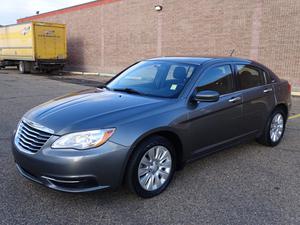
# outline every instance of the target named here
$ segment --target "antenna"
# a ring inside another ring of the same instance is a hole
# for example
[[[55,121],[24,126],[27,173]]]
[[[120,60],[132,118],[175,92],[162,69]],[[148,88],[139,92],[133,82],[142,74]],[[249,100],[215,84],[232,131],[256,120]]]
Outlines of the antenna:
[[[231,53],[230,54],[231,57],[235,51],[235,49],[232,49]]]

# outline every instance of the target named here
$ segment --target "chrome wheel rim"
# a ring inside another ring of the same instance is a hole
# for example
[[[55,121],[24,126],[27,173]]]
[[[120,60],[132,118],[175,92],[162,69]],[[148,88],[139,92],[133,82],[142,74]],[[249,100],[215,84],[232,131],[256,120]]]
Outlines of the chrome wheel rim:
[[[20,62],[19,67],[20,72],[23,72],[24,70],[24,66],[22,62],[21,64]]]
[[[273,142],[277,142],[281,137],[283,133],[284,125],[284,119],[282,115],[283,114],[277,113],[273,118],[271,123],[270,130],[270,137],[272,141]]]
[[[142,188],[148,191],[154,191],[160,188],[169,178],[172,166],[172,159],[171,155],[169,151],[166,147],[162,146],[154,146],[147,151],[142,158],[139,164],[138,169],[138,179],[140,184]]]

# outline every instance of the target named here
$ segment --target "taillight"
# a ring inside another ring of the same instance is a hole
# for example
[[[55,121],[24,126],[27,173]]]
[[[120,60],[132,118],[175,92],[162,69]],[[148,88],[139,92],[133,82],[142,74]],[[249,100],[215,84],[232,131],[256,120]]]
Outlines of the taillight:
[[[288,89],[289,93],[291,93],[292,87],[290,83],[288,83]]]

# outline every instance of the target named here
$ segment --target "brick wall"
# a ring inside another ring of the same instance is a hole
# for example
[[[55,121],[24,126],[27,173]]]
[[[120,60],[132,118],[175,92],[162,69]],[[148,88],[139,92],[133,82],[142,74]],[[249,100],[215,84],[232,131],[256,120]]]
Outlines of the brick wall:
[[[42,16],[38,20],[63,23],[67,23],[68,35],[69,65],[70,69],[115,73],[135,61],[160,55],[229,55],[232,49],[235,49],[234,56],[254,59],[268,66],[278,75],[291,81],[293,86],[300,87],[300,0],[294,0],[171,0],[115,0],[113,2],[77,11]],[[153,7],[159,3],[164,9],[160,12],[155,11]]]

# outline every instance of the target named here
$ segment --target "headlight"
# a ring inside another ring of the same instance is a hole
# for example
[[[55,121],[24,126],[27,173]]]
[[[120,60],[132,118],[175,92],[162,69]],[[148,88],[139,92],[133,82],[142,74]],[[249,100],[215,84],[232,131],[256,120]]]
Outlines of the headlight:
[[[86,149],[97,147],[105,143],[113,134],[115,130],[114,128],[110,128],[112,129],[108,129],[96,130],[88,131],[72,133],[65,135],[56,140],[52,145],[52,148],[68,148],[77,149],[81,150]]]

